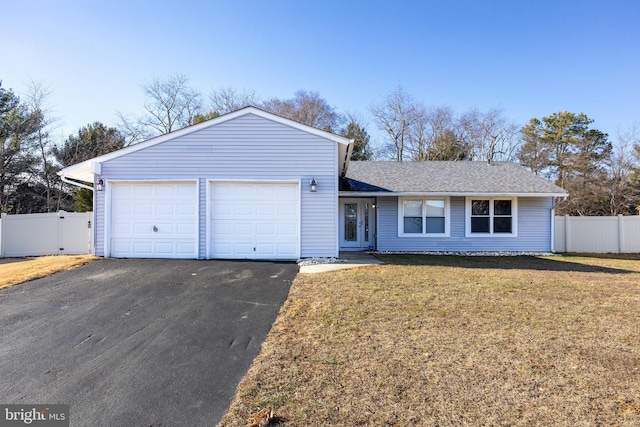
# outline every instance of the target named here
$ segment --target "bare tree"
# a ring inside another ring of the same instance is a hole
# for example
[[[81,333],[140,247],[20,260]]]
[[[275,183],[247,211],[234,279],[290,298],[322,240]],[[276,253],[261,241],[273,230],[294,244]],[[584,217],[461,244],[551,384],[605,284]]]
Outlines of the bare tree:
[[[141,86],[146,98],[143,107],[146,113],[141,117],[129,116],[119,113],[120,122],[119,127],[126,136],[130,144],[150,137],[171,132],[193,124],[197,115],[202,113],[202,101],[200,93],[188,85],[189,79],[185,74],[172,74],[162,80],[157,78]]]
[[[490,162],[495,161],[513,161],[517,159],[518,153],[521,143],[519,128],[515,123],[507,120],[503,115],[503,111],[499,109],[493,108],[484,113],[477,109],[473,109],[462,115],[459,121],[459,125],[461,136],[472,150],[472,156],[473,160],[477,160]]]
[[[318,92],[310,91],[300,90],[295,93],[294,98],[288,99],[271,98],[262,103],[262,108],[270,112],[325,131],[334,132],[338,130],[344,119],[325,99],[320,96]]]
[[[411,160],[416,161],[424,161],[429,160],[429,149],[432,143],[429,126],[429,114],[426,108],[423,104],[416,103],[414,106],[414,111],[413,124],[408,128],[407,143],[405,149],[408,153]]]
[[[56,174],[58,168],[55,167],[52,150],[55,146],[50,135],[55,125],[56,120],[51,116],[52,110],[47,104],[47,99],[51,94],[51,90],[39,82],[31,81],[26,97],[26,105],[30,113],[31,128],[33,132],[30,136],[29,141],[34,154],[38,159],[38,167],[30,172],[32,184],[27,188],[33,189],[32,200],[42,199],[37,210],[49,212],[57,211],[61,208],[58,188],[61,183]]]
[[[457,121],[454,111],[448,106],[433,107],[428,109],[421,104],[415,103],[415,119],[409,130],[409,137],[406,149],[410,159],[414,161],[430,161],[463,160],[470,157],[469,150],[466,146],[464,141],[460,139],[457,127]]]
[[[399,84],[381,103],[372,105],[369,109],[376,121],[379,129],[384,132],[388,145],[394,153],[392,155],[395,161],[403,161],[405,156],[405,147],[410,137],[411,129],[417,118],[416,103],[412,96]]]
[[[154,132],[141,122],[142,118],[131,115],[126,115],[121,112],[117,112],[118,122],[118,127],[126,138],[125,147],[145,140],[151,138],[158,134]]]
[[[634,214],[636,207],[633,198],[633,194],[632,181],[633,173],[640,163],[640,158],[636,158],[636,153],[633,147],[640,147],[640,128],[635,124],[627,128],[618,128],[615,132],[615,138],[612,151],[609,160],[609,211],[610,215],[626,214]]]
[[[234,111],[247,106],[257,106],[261,104],[260,98],[256,95],[255,91],[251,91],[243,90],[240,92],[230,87],[223,87],[216,90],[212,90],[209,97],[211,111],[221,115]]]
[[[202,107],[201,95],[195,90],[188,85],[189,78],[182,74],[174,74],[163,80],[156,79],[146,84],[142,88],[147,98],[143,108],[147,111],[147,116],[142,123],[154,129],[161,134],[168,133],[191,124],[195,114],[201,111]]]

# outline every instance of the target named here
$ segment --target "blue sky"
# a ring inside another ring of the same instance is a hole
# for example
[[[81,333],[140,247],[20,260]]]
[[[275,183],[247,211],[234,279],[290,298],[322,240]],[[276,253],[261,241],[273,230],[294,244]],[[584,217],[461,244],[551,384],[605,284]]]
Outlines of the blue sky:
[[[191,85],[207,96],[211,89],[226,87],[254,90],[262,97],[290,98],[299,89],[316,91],[338,110],[361,113],[373,134],[375,125],[367,110],[400,83],[412,96],[430,106],[450,105],[459,114],[471,108],[503,108],[505,116],[523,125],[532,117],[543,117],[562,110],[583,112],[596,121],[593,126],[613,136],[616,128],[640,123],[640,4],[637,0],[521,1],[514,0],[416,1],[280,1],[131,1],[0,0],[2,23],[0,42],[0,81],[22,96],[31,80],[42,83],[53,91],[48,101],[59,120],[59,136],[72,134],[81,126],[94,121],[116,125],[116,112],[140,113],[143,100],[140,84],[178,72],[189,76]]]

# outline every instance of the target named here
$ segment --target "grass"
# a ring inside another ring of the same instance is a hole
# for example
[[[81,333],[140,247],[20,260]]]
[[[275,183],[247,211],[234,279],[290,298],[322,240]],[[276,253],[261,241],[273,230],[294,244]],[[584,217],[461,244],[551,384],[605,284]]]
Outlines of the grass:
[[[91,255],[61,255],[59,256],[47,256],[10,260],[7,262],[0,264],[0,289],[49,275],[59,271],[73,269],[96,258]]]
[[[279,426],[330,425],[334,426],[495,425],[627,426],[640,425],[640,260],[581,256],[540,258],[532,257],[466,257],[413,255],[379,256],[387,264],[313,275],[298,275],[257,359],[237,388],[235,399],[219,426],[245,426],[249,417],[261,408],[273,408]]]

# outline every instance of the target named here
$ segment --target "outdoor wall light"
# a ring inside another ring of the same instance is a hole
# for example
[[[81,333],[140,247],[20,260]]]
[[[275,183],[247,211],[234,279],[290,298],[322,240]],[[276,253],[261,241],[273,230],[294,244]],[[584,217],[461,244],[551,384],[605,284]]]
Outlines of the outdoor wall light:
[[[96,190],[99,191],[103,191],[104,187],[104,181],[101,177],[97,182],[96,186]]]
[[[317,180],[316,182],[315,178],[312,178],[311,182],[310,180],[310,192],[316,192],[317,190]]]

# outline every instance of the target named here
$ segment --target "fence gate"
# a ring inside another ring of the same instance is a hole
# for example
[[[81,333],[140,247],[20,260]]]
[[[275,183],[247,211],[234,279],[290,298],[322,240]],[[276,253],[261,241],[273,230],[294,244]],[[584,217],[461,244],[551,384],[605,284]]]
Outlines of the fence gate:
[[[69,254],[86,254],[92,252],[92,212],[74,213],[60,211],[56,213],[13,215],[2,214],[0,221],[0,257],[12,257]]]

